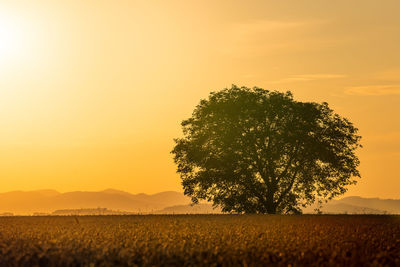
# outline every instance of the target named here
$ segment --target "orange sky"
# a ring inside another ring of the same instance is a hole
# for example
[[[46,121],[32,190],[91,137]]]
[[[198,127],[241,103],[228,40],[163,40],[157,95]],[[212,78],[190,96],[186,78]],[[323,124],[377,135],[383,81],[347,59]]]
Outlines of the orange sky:
[[[172,138],[180,136],[180,121],[188,117],[199,100],[206,97],[210,91],[222,89],[232,84],[292,91],[296,99],[307,101],[328,102],[335,111],[351,120],[360,130],[364,147],[360,152],[362,180],[346,194],[369,197],[400,198],[398,166],[400,162],[400,23],[400,2],[396,0],[378,1],[361,0],[347,1],[100,1],[19,1],[0,1],[0,191],[52,188],[62,192],[74,190],[101,190],[109,187],[136,193],[152,193],[168,190],[181,190],[180,180],[169,152],[173,146]]]

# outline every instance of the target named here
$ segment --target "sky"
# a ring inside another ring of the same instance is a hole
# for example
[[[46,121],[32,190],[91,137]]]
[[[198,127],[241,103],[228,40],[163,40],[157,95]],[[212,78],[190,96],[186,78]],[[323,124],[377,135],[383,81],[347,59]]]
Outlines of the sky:
[[[296,100],[303,101],[328,102],[337,113],[353,122],[361,135],[363,148],[359,150],[361,178],[356,186],[351,186],[345,196],[356,195],[367,197],[400,198],[400,182],[398,169],[400,154],[400,0],[375,1],[367,0],[310,1],[224,1],[93,1],[8,1],[0,0],[0,192],[15,190],[55,189],[61,192],[84,190],[94,191],[113,188],[135,193],[154,193],[168,190],[183,191],[170,152],[174,146],[173,138],[181,136],[180,122],[189,117],[195,106],[212,91],[236,85],[292,92]]]

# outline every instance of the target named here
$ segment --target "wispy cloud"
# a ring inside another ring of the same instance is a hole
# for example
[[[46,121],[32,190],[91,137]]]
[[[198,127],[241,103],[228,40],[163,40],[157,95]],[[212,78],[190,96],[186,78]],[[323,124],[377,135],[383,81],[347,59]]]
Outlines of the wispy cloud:
[[[346,94],[351,95],[359,95],[374,96],[395,95],[400,95],[400,85],[396,84],[394,85],[377,85],[361,86],[357,86],[347,87],[345,91]]]
[[[310,81],[328,79],[332,79],[345,78],[346,76],[347,75],[337,74],[328,74],[324,73],[326,74],[308,74],[294,75],[290,75],[289,77],[274,81],[273,81],[268,82],[274,84],[281,83],[302,82],[306,82]]]

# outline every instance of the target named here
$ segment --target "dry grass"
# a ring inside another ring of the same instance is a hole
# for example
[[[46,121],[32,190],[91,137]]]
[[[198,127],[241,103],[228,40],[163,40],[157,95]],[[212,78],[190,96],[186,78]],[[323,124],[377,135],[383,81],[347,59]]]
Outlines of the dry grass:
[[[271,264],[278,265],[377,265],[400,266],[400,216],[324,216],[212,215],[176,215],[166,216],[98,216],[66,217],[14,217],[0,218],[0,266],[36,266],[97,266],[168,265],[213,266],[242,265],[247,266]]]

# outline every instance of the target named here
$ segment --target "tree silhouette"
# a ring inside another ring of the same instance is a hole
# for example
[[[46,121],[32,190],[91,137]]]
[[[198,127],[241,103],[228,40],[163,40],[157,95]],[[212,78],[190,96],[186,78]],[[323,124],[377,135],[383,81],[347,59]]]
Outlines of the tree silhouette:
[[[257,88],[233,87],[217,92],[212,92],[206,100],[201,100],[189,119],[182,121],[183,138],[174,139],[176,144],[172,151],[178,172],[181,177],[185,195],[190,196],[195,204],[201,199],[212,201],[214,206],[220,206],[224,212],[255,213],[300,213],[302,208],[312,203],[318,198],[328,199],[344,193],[347,185],[356,183],[355,177],[360,177],[358,169],[359,161],[354,152],[360,145],[358,131],[351,122],[335,113],[329,108],[327,103],[301,102],[294,100],[291,92],[284,93]]]

